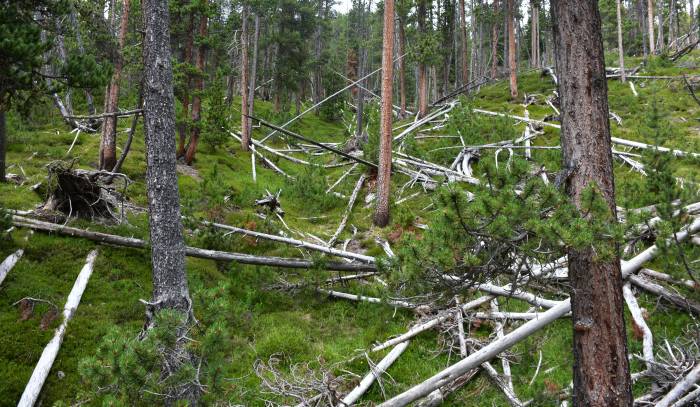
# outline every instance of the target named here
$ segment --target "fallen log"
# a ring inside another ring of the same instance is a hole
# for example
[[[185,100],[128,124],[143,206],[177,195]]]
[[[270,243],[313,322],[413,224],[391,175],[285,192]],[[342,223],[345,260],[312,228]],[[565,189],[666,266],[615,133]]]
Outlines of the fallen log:
[[[80,229],[18,216],[14,215],[13,224],[18,227],[24,227],[41,231],[88,239],[93,241],[125,247],[137,248],[142,249],[147,248],[147,242],[140,239],[125,237]],[[302,268],[307,269],[316,267],[316,264],[312,261],[302,259],[252,255],[240,253],[217,251],[191,247],[187,246],[185,250],[187,256],[220,261],[230,261],[245,264],[289,268]],[[368,271],[376,271],[376,266],[372,264],[363,264],[330,262],[323,265],[326,270],[355,272]]]
[[[666,300],[678,308],[692,313],[696,315],[700,315],[700,304],[690,300],[668,289],[661,285],[637,275],[630,275],[628,278],[631,283],[640,288],[646,291],[656,295]]]
[[[343,398],[340,405],[345,406],[350,406],[357,402],[362,395],[367,391],[377,378],[385,372],[403,352],[408,346],[409,342],[407,341],[399,344],[374,367],[370,365],[370,371],[352,391]]]
[[[628,281],[623,286],[623,295],[631,314],[635,325],[643,332],[643,358],[649,372],[654,361],[653,344],[653,336],[650,329],[646,323],[641,310],[630,286],[630,282]]]
[[[405,406],[414,401],[429,394],[436,389],[457,378],[468,371],[493,358],[571,311],[571,303],[569,299],[563,301],[558,305],[539,315],[539,317],[522,325],[500,339],[496,340],[464,359],[454,364],[421,383],[379,405],[379,407],[394,407]],[[642,265],[656,256],[659,250],[657,245],[650,247],[629,261],[622,263],[622,278],[626,279],[632,273],[640,269]],[[675,234],[675,241],[681,242],[689,238],[690,234],[697,233],[700,229],[700,220],[696,220],[692,225]]]
[[[85,264],[80,272],[68,297],[64,306],[63,315],[63,321],[56,330],[54,336],[45,348],[18,403],[18,407],[32,407],[36,402],[43,386],[59,351],[61,344],[66,332],[68,323],[72,318],[79,304],[93,270],[95,260],[97,256],[97,250],[94,250],[88,254]]]
[[[24,249],[20,249],[15,252],[6,258],[0,265],[0,286],[8,274],[22,256],[24,252]]]
[[[656,405],[656,407],[668,407],[688,392],[694,384],[700,381],[700,364],[697,364],[694,368],[661,399]]]
[[[330,248],[334,246],[338,238],[342,232],[344,230],[360,190],[362,187],[367,176],[367,175],[363,173],[358,180],[349,199],[348,204],[338,227],[335,232],[331,237],[328,242],[328,247]]]
[[[405,301],[395,300],[384,300],[380,298],[351,294],[332,290],[328,290],[317,288],[317,292],[328,295],[328,296],[360,302],[365,302],[381,304],[381,303],[396,307],[405,308],[415,308],[415,304],[410,303]]]

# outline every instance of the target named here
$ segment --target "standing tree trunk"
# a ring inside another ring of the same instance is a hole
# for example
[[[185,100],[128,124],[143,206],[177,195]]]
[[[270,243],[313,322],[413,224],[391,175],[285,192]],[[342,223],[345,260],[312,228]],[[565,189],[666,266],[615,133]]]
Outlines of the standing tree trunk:
[[[380,143],[377,189],[377,204],[374,219],[374,224],[381,227],[387,226],[389,220],[389,200],[391,185],[390,179],[391,173],[392,149],[392,96],[393,62],[394,26],[394,0],[384,0],[384,21],[382,65]]]
[[[626,80],[626,75],[624,65],[624,55],[622,27],[621,1],[622,0],[616,0],[617,16],[617,24],[618,42],[619,64],[621,75],[621,81],[623,84]]]
[[[533,68],[539,68],[541,63],[540,50],[540,39],[539,16],[540,9],[539,8],[539,0],[531,0],[531,14],[532,12],[531,21],[531,64]]]
[[[183,313],[191,313],[191,303],[185,271],[185,248],[180,217],[180,207],[176,168],[175,146],[173,142],[175,135],[175,116],[170,44],[168,0],[143,0],[143,7],[145,27],[144,46],[144,108],[147,170],[146,183],[149,207],[151,253],[153,273],[153,297],[151,305],[156,312],[163,309],[173,309]]]
[[[657,17],[657,36],[656,49],[662,52],[665,43],[664,28],[664,18],[663,14],[664,4],[664,0],[657,0],[657,11],[656,9]]]
[[[654,40],[655,42],[654,27],[654,13],[653,0],[647,0],[647,27],[648,31],[649,51],[650,55],[655,55],[655,45]]]
[[[129,7],[129,0],[123,0],[123,6],[118,37],[118,50],[115,63],[113,76],[107,90],[105,98],[105,113],[113,113],[117,111],[119,94],[119,85],[123,64],[123,51],[128,27]],[[116,139],[117,117],[114,115],[104,117],[103,122],[99,155],[99,169],[109,171],[113,169],[117,161],[116,154]]]
[[[0,104],[0,182],[6,182],[6,144],[7,146],[6,137],[6,130],[5,109]]]
[[[498,58],[498,46],[499,32],[498,28],[499,26],[497,18],[494,18],[491,29],[492,33],[491,44],[491,78],[496,78],[497,74]],[[494,0],[493,6],[494,8],[493,12],[494,16],[497,15],[499,7],[499,0]]]
[[[81,56],[85,54],[85,52],[79,25],[78,23],[77,14],[74,6],[71,6],[69,16],[72,27],[75,37],[77,48]],[[93,97],[89,89],[85,89],[85,95],[88,112],[91,115],[95,115],[96,111],[95,110]]]
[[[670,48],[671,45],[677,37],[676,30],[677,21],[676,8],[676,0],[670,0],[669,21],[669,36],[667,41]]]
[[[187,134],[189,129],[187,122],[189,117],[190,100],[189,93],[190,82],[189,66],[192,62],[192,57],[194,42],[194,29],[195,15],[194,10],[191,9],[187,28],[185,44],[183,50],[183,63],[187,65],[184,81],[182,100],[182,113],[183,121],[178,125],[179,141],[177,152],[177,157],[179,158],[185,156]]]
[[[460,42],[460,53],[462,84],[463,85],[469,82],[468,55],[467,35],[466,28],[465,0],[459,0],[459,16],[460,30],[459,34]]]
[[[191,135],[185,158],[185,163],[190,166],[195,158],[199,137],[201,130],[201,100],[204,87],[204,69],[206,54],[206,47],[205,38],[207,35],[208,18],[206,8],[208,4],[208,0],[204,0],[202,13],[198,32],[200,44],[198,45],[196,64],[197,75],[195,79],[195,93],[193,97],[192,108],[192,124]]]
[[[406,51],[405,49],[406,43],[405,26],[404,28],[405,21],[405,17],[401,11],[398,14],[399,59],[398,61],[399,77],[400,110],[400,117],[405,117],[406,113],[406,99],[407,101],[406,90],[405,65],[405,57]]]
[[[324,10],[324,0],[318,0],[317,18],[316,27],[314,33],[314,56],[315,60],[312,85],[313,85],[312,96],[313,104],[316,105],[322,100],[322,66],[321,62],[322,52],[322,39],[324,19],[325,15]],[[314,110],[317,115],[321,111],[318,105]],[[256,25],[257,23],[257,14],[256,16]]]
[[[247,101],[248,97],[248,64],[248,6],[246,3],[243,7],[241,16],[242,20],[241,39],[241,62],[240,66],[241,78],[241,97],[242,101],[241,120],[241,146],[243,151],[248,151],[250,142],[250,130],[248,114],[248,105]]]
[[[255,23],[253,42],[253,52],[251,64],[251,68],[249,82],[250,85],[248,91],[248,111],[250,115],[254,115],[254,100],[256,84],[258,56],[259,44],[260,24],[260,17],[257,12],[254,19]],[[248,136],[250,137],[252,133],[252,121],[248,119]]]
[[[510,91],[512,99],[516,99],[518,95],[517,78],[516,48],[515,41],[514,16],[513,0],[507,0],[507,20],[508,42],[508,61],[510,77]]]
[[[556,69],[559,74],[559,92],[561,99],[561,135],[563,167],[567,173],[566,190],[579,211],[586,191],[591,187],[607,203],[609,219],[616,219],[616,212],[606,78],[600,16],[596,0],[569,1],[552,0]],[[618,253],[610,260],[601,260],[593,247],[579,250],[569,249],[568,256],[572,306],[574,361],[574,405],[591,407],[632,406],[632,398],[623,307],[620,261]]]
[[[425,61],[425,55],[420,55],[418,65],[418,117],[421,118],[427,114],[428,108],[428,77],[427,67]],[[424,39],[427,34],[426,25],[426,0],[418,0],[417,7],[418,26],[419,36]]]

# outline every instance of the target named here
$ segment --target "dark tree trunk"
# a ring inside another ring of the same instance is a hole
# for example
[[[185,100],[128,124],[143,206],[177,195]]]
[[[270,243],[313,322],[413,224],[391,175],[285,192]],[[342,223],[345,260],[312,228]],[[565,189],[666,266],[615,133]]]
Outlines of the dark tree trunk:
[[[6,131],[5,110],[0,106],[0,182],[6,182],[6,144],[7,146],[6,137]]]
[[[552,0],[553,14],[556,69],[559,74],[559,92],[561,99],[562,124],[561,135],[563,166],[567,171],[566,189],[574,204],[580,209],[582,196],[587,188],[594,187],[608,205],[610,219],[616,219],[616,212],[607,91],[600,17],[596,0],[576,1]],[[622,295],[622,286],[619,255],[611,260],[599,260],[594,249],[570,250],[568,254],[573,318],[574,368],[574,406],[632,406],[632,400]]]
[[[492,24],[491,52],[492,56],[491,67],[491,78],[496,78],[497,74],[498,58],[498,45],[499,33],[498,26],[499,28],[498,19],[495,18]],[[499,6],[499,0],[494,0],[494,15],[498,14]]]
[[[514,18],[515,17],[514,13],[513,0],[507,0],[507,22],[508,44],[508,60],[510,79],[510,93],[512,99],[516,99],[518,95],[517,78],[516,48],[515,41]]]
[[[240,66],[241,78],[241,134],[241,146],[243,151],[248,151],[250,142],[250,130],[248,114],[248,81],[248,67],[249,63],[248,58],[248,5],[244,5],[241,16],[242,20],[241,39],[241,62]]]
[[[114,72],[110,83],[107,88],[105,106],[105,113],[112,113],[117,111],[119,94],[119,84],[121,77],[123,62],[123,52],[127,32],[129,11],[130,4],[129,0],[123,0],[123,7],[120,24],[118,39],[118,50],[115,63]],[[104,117],[103,122],[99,158],[99,168],[102,170],[111,171],[116,164],[117,159],[116,154],[116,141],[117,117],[113,115]]]
[[[192,109],[192,124],[191,135],[185,158],[186,165],[191,165],[195,158],[198,145],[199,136],[201,131],[201,99],[204,88],[204,71],[206,56],[206,43],[204,40],[207,35],[208,18],[205,11],[200,18],[200,22],[198,34],[199,35],[200,45],[198,46],[196,64],[197,76],[195,80],[195,88],[196,92],[193,98]],[[204,6],[206,7],[209,0],[204,0]]]
[[[248,91],[248,111],[250,115],[254,115],[254,101],[256,84],[257,70],[259,46],[260,22],[260,17],[257,12],[255,15],[255,23],[253,42],[253,50],[249,82],[250,85]],[[252,121],[248,120],[248,135],[252,135]]]
[[[389,200],[391,185],[390,179],[391,173],[392,139],[392,121],[393,107],[392,103],[393,61],[394,29],[394,0],[384,0],[384,20],[382,65],[380,143],[378,176],[377,187],[377,204],[374,219],[374,224],[381,227],[387,226],[389,220]]]
[[[151,252],[153,273],[153,303],[156,310],[167,308],[174,309],[184,313],[191,312],[191,303],[185,271],[185,248],[180,217],[180,207],[176,168],[175,146],[173,142],[175,135],[175,116],[170,45],[168,0],[143,0],[145,26],[144,47],[144,108],[147,170],[146,183],[149,206],[149,217]]]
[[[531,66],[534,68],[539,68],[541,63],[540,48],[540,39],[539,16],[539,5],[538,0],[532,0],[531,3],[532,12],[531,25]]]
[[[183,113],[182,113],[183,121],[178,125],[179,141],[177,152],[177,158],[185,156],[187,135],[189,128],[187,121],[189,116],[190,100],[189,96],[190,78],[189,73],[185,73],[185,83],[183,87],[182,104]],[[187,28],[185,44],[183,50],[183,63],[189,66],[192,62],[192,55],[194,43],[194,28],[195,16],[194,11],[190,11],[189,21]]]

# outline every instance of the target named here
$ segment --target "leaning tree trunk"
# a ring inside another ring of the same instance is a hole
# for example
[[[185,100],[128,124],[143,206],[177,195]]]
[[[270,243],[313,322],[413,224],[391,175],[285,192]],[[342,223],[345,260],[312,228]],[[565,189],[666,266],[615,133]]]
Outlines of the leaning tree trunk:
[[[609,219],[617,219],[616,212],[607,90],[600,17],[596,0],[585,0],[574,2],[563,0],[552,0],[556,69],[559,74],[559,92],[561,100],[561,140],[566,189],[576,207],[581,209],[583,196],[588,188],[593,187],[607,204]],[[622,285],[619,254],[608,260],[600,259],[593,248],[579,250],[569,249],[568,256],[573,322],[574,368],[574,406],[632,406],[632,399],[623,308]]]
[[[123,6],[118,37],[118,50],[115,63],[113,76],[106,92],[105,113],[113,113],[117,111],[119,94],[119,86],[123,65],[123,52],[127,32],[130,2],[129,0],[123,0]],[[116,154],[116,141],[117,119],[116,115],[108,115],[104,117],[103,122],[99,155],[99,166],[100,170],[112,171],[117,161]]]
[[[508,58],[510,81],[510,94],[512,99],[516,99],[518,95],[517,78],[516,49],[515,41],[514,18],[514,13],[513,0],[507,0],[507,20],[508,42]]]
[[[378,178],[377,185],[377,204],[374,219],[374,224],[381,227],[387,226],[389,219],[389,206],[392,145],[392,119],[393,107],[392,103],[393,63],[394,27],[394,0],[384,0],[384,20],[382,66],[380,142]]]
[[[626,75],[624,65],[624,53],[622,31],[622,25],[621,4],[621,0],[616,0],[617,24],[618,43],[619,65],[621,75],[620,79],[623,84],[626,80]]]
[[[4,108],[0,105],[0,182],[5,182],[6,180],[6,144],[6,129],[5,112]]]
[[[200,18],[200,22],[198,34],[199,35],[200,45],[198,46],[196,64],[197,76],[195,79],[195,88],[196,92],[193,97],[192,108],[192,125],[191,134],[188,147],[185,156],[184,160],[187,165],[191,165],[195,158],[198,145],[199,137],[201,130],[201,117],[202,93],[204,89],[204,69],[206,54],[206,44],[204,40],[207,35],[208,16],[204,11]],[[209,0],[204,0],[204,6],[207,6]]]
[[[647,27],[648,31],[649,51],[650,55],[655,55],[655,49],[654,22],[654,11],[653,0],[647,0]]]
[[[185,248],[182,229],[176,167],[175,146],[173,142],[175,135],[175,116],[170,45],[168,0],[143,0],[145,31],[143,50],[144,54],[144,108],[147,170],[146,183],[149,206],[149,217],[151,252],[153,275],[153,297],[152,306],[156,311],[167,308],[186,313],[191,312],[191,303],[185,271]]]
[[[492,57],[491,66],[491,78],[495,78],[497,76],[498,54],[498,40],[499,34],[498,29],[499,25],[495,17],[491,28],[492,32],[491,45],[491,59]],[[493,5],[494,9],[493,12],[495,16],[498,13],[499,5],[499,0],[495,0]]]
[[[241,113],[241,146],[243,151],[248,151],[250,142],[250,131],[251,127],[248,124],[249,120],[248,115],[248,90],[249,92],[248,74],[248,5],[244,5],[241,16],[242,20],[241,39],[241,61],[240,65],[241,79],[241,104],[242,108]]]

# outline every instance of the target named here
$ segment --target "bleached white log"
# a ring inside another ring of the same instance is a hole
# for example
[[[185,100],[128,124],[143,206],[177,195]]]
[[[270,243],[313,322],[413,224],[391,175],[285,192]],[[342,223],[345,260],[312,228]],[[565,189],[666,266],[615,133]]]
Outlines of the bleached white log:
[[[408,340],[436,326],[452,317],[451,313],[444,313],[436,317],[412,327],[407,332],[396,337],[388,340],[381,344],[375,346],[370,350],[374,352],[382,350]],[[464,312],[474,308],[478,307],[491,301],[494,297],[487,295],[476,299],[462,305],[461,306],[462,311]]]
[[[345,172],[344,172],[338,180],[326,190],[327,195],[329,193],[347,177],[359,164],[360,163],[355,163]]]
[[[631,282],[626,282],[623,286],[623,295],[631,314],[635,324],[642,330],[643,336],[643,356],[647,369],[651,369],[654,361],[653,344],[653,335],[644,318],[642,312],[634,295],[631,289]]]
[[[32,407],[36,402],[47,377],[55,360],[66,332],[68,323],[72,318],[79,304],[93,270],[95,260],[97,256],[97,250],[94,250],[88,254],[85,264],[80,272],[68,297],[64,306],[63,314],[63,320],[60,325],[56,330],[54,336],[45,348],[18,403],[18,407]]]
[[[255,144],[251,144],[251,150],[253,154],[251,154],[252,175],[252,176],[254,184],[255,183],[257,182],[256,171],[256,167],[255,156],[256,158]]]
[[[514,396],[511,400],[510,394],[515,395],[513,386],[512,381],[512,375],[509,361],[505,358],[501,358],[503,374],[506,386],[508,389],[507,396],[512,405],[516,405],[518,406],[521,404]],[[504,327],[502,322],[499,321],[495,323],[494,331],[495,330],[497,339],[502,339],[504,336]],[[499,313],[498,299],[496,298],[490,302],[490,306],[492,313]],[[513,401],[517,401],[515,404]]]
[[[661,399],[656,405],[656,407],[669,407],[673,403],[689,392],[692,386],[700,380],[700,364],[697,364],[694,368]]]
[[[687,280],[676,281],[671,275],[646,268],[640,269],[640,273],[650,277],[667,282],[672,283],[685,285],[691,288],[695,288],[696,287],[695,283],[691,280]],[[692,241],[698,240],[700,245],[700,239],[694,236]]]
[[[380,298],[351,294],[332,290],[327,290],[318,288],[317,291],[324,294],[337,298],[345,299],[353,301],[375,303],[380,304],[382,303],[396,307],[405,308],[415,308],[414,304],[405,301],[395,300],[384,300]]]
[[[700,387],[699,387],[687,394],[672,405],[671,407],[682,407],[698,401],[700,398]]]
[[[341,405],[346,406],[350,406],[357,402],[362,395],[367,391],[377,378],[383,374],[405,350],[410,342],[406,341],[397,345],[374,367],[370,366],[370,371],[353,390],[344,397],[341,402]]]
[[[497,387],[501,390],[511,406],[516,407],[520,407],[524,404],[518,399],[513,390],[508,384],[506,380],[500,376],[494,367],[487,361],[481,364],[481,366],[485,371]]]
[[[528,312],[507,312],[503,311],[497,312],[490,311],[492,312],[478,312],[471,315],[474,318],[478,319],[501,320],[528,320],[526,321],[537,319],[541,317],[544,313]],[[569,315],[565,314],[561,317]]]
[[[367,176],[367,175],[363,173],[358,180],[352,193],[340,223],[336,231],[331,237],[328,242],[328,247],[333,247],[343,230],[344,230],[360,190],[362,187]]]
[[[24,252],[24,249],[20,249],[15,252],[7,257],[0,265],[0,286],[5,278],[15,265],[22,256]]]
[[[498,355],[571,311],[571,302],[569,298],[556,306],[543,313],[539,314],[538,318],[527,322],[501,338],[480,349],[476,352],[436,374],[430,378],[385,402],[378,406],[382,407],[392,407],[405,406],[414,401],[429,394],[437,388],[454,379],[486,361],[490,360]],[[622,278],[626,279],[630,274],[640,269],[643,264],[652,259],[658,254],[658,246],[654,245],[644,251],[629,261],[622,263]],[[675,240],[680,242],[688,239],[690,235],[700,230],[700,220],[696,220],[693,224],[675,234]]]
[[[639,96],[638,93],[636,89],[633,81],[629,81],[629,85],[632,92],[635,97],[637,97]]]
[[[475,288],[490,294],[518,299],[525,301],[535,306],[540,307],[551,308],[559,304],[562,301],[557,301],[545,299],[524,291],[520,289],[512,290],[510,284],[503,287],[501,287],[488,283],[482,283],[475,286]]]
[[[285,172],[280,168],[273,162],[254,149],[251,149],[254,155],[258,156],[259,158],[274,170],[284,176],[288,178],[293,180],[294,178]],[[239,142],[241,142],[241,138],[233,132],[229,132],[231,136]],[[251,146],[255,146],[255,143],[252,143]]]
[[[459,296],[455,296],[455,301],[457,308],[455,312],[457,324],[458,332],[458,337],[460,349],[460,356],[464,359],[467,355],[467,351],[463,319],[463,311],[460,306]]]

